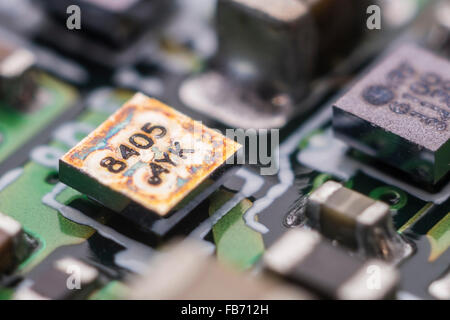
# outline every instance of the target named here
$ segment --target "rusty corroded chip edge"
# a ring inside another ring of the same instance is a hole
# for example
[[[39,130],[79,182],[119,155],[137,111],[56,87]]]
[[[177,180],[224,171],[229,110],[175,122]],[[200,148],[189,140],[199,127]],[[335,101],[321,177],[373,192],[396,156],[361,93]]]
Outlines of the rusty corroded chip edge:
[[[136,114],[147,112],[153,112],[160,117],[165,117],[168,123],[175,121],[175,129],[182,138],[187,133],[191,133],[193,138],[198,137],[198,132],[191,129],[194,120],[155,99],[148,97],[138,92],[117,111],[60,159],[60,178],[62,182],[93,198],[112,210],[119,212],[133,202],[161,216],[165,216],[184,198],[220,167],[242,147],[240,144],[201,124],[201,131],[202,143],[204,136],[208,137],[213,156],[208,163],[204,162],[195,167],[182,164],[181,168],[189,169],[191,174],[182,185],[173,192],[167,192],[163,194],[155,194],[137,187],[133,178],[135,173],[131,173],[131,177],[124,178],[125,169],[117,179],[118,183],[113,183],[102,180],[100,166],[96,168],[89,168],[86,163],[94,152],[119,153],[116,142],[108,143],[124,132],[137,130],[140,128],[126,128],[134,121],[140,121]],[[174,140],[168,134],[166,142]],[[148,177],[152,177],[151,170],[148,170]],[[128,122],[119,122],[126,118]],[[219,152],[215,152],[216,148],[221,148]],[[108,177],[109,181],[116,178]],[[116,170],[121,168],[117,165]]]

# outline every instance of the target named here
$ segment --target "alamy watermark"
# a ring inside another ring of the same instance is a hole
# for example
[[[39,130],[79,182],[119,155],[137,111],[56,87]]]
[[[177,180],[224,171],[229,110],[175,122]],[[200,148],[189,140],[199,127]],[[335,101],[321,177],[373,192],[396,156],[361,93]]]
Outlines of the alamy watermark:
[[[227,165],[254,165],[259,167],[260,175],[276,175],[279,170],[279,150],[280,138],[279,129],[229,129],[225,129],[225,137],[238,143],[242,146],[234,155],[225,160]],[[185,159],[189,154],[192,155],[188,163],[199,165],[208,160],[204,158],[195,156],[196,150],[205,150],[205,148],[211,148],[210,155],[206,158],[216,159],[221,158],[225,155],[229,155],[227,151],[228,146],[226,141],[220,145],[217,138],[211,139],[210,134],[205,134],[202,122],[192,120],[192,139],[186,139],[181,146],[179,142],[175,142],[174,146],[169,148],[169,152],[181,155]],[[211,129],[221,135],[223,134],[220,130]]]
[[[77,5],[71,5],[67,7],[66,12],[68,15],[66,22],[66,27],[70,30],[81,30],[81,8]],[[366,12],[369,16],[366,21],[366,25],[369,30],[381,30],[381,9],[379,5],[371,5],[367,7]]]
[[[376,5],[370,5],[369,7],[368,5],[366,12],[369,16],[366,21],[366,25],[369,30],[380,30],[381,28],[381,10],[380,6]]]
[[[81,8],[77,5],[71,5],[67,7],[66,12],[69,15],[66,21],[66,27],[70,30],[80,30],[81,28]]]
[[[78,265],[70,264],[72,265],[68,265],[65,271],[69,275],[66,281],[66,285],[67,289],[72,290],[81,290],[81,280],[82,278],[81,269]]]

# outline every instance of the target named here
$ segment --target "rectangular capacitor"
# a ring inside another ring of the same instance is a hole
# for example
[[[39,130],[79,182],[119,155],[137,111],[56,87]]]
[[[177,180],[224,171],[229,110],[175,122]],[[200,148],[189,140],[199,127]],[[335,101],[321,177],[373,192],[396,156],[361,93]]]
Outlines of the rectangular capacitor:
[[[412,248],[397,233],[394,227],[390,209],[386,203],[372,199],[353,190],[349,189],[334,181],[327,181],[311,193],[309,197],[306,212],[310,225],[332,240],[336,240],[348,247],[354,249],[368,257],[374,257],[390,261],[398,261],[412,252]]]
[[[314,296],[305,290],[284,283],[273,277],[267,276],[251,277],[241,274],[219,263],[209,255],[208,247],[199,242],[189,240],[173,244],[159,256],[154,257],[150,262],[150,269],[142,275],[133,279],[128,298],[140,300],[145,299],[196,300],[219,300],[228,299],[239,300],[290,299],[300,300],[313,299]]]
[[[0,214],[0,273],[11,271],[24,257],[26,244],[25,243],[24,236],[21,224],[12,218],[1,213]]]
[[[37,87],[35,81],[35,77],[33,69],[35,64],[35,57],[32,52],[24,48],[18,46],[4,39],[0,39],[0,101],[5,103],[9,106],[17,109],[26,110],[29,104],[33,100]]]
[[[450,155],[450,62],[414,45],[407,44],[399,47],[373,68],[333,105],[333,127],[335,136],[347,142],[350,146],[382,161],[389,165],[407,173],[413,179],[431,186],[435,185],[443,179],[449,171]]]
[[[334,246],[330,242],[323,240],[317,232],[305,229],[291,229],[275,242],[264,255],[264,264],[266,269],[310,289],[327,298],[348,300],[359,299],[375,299],[392,298],[399,279],[395,269],[382,261],[375,259],[364,261],[354,256],[350,256],[346,251]]]

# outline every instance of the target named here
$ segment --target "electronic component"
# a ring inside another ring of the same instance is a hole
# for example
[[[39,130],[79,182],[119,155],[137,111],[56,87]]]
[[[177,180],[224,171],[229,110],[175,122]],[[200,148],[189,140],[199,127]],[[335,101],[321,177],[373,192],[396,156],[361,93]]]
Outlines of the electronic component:
[[[131,283],[129,299],[159,299],[196,300],[249,299],[294,299],[298,300],[313,299],[312,295],[303,290],[287,285],[270,277],[249,277],[227,268],[217,262],[209,254],[208,247],[201,243],[193,240],[187,240],[178,244],[174,244],[160,255],[151,260],[149,270],[142,276],[138,277]]]
[[[19,289],[14,295],[14,299],[19,300],[56,300],[79,299],[84,298],[96,288],[96,282],[99,277],[99,273],[97,269],[85,263],[74,258],[66,257],[54,262],[53,266],[43,272],[31,286],[25,286]]]
[[[12,268],[22,261],[26,253],[26,246],[23,231],[21,226],[19,222],[10,217],[0,213],[0,273],[11,271]]]
[[[363,28],[360,17],[365,13],[364,1],[344,0],[317,0],[313,1],[279,0],[275,2],[268,0],[219,0],[217,8],[217,27],[219,46],[217,53],[212,62],[212,68],[204,73],[190,77],[180,87],[180,98],[188,106],[211,116],[224,123],[241,128],[277,128],[283,126],[292,114],[298,111],[294,105],[309,93],[308,88],[310,81],[322,70],[329,70],[329,66],[349,42],[353,43]]]
[[[307,5],[301,1],[289,0],[274,1],[236,0],[220,0],[218,4],[217,12],[219,39],[219,60],[223,70],[234,78],[252,85],[263,87],[269,85],[263,82],[283,86],[278,89],[287,90],[286,85],[290,87],[305,88],[304,83],[312,71],[313,61],[315,50],[314,44],[307,39],[312,39],[315,32]]]
[[[344,299],[375,299],[392,298],[399,279],[396,270],[382,261],[374,259],[365,262],[356,257],[351,256],[341,249],[322,239],[317,232],[305,229],[292,229],[286,233],[271,246],[264,256],[264,264],[266,269],[317,292],[327,298]]]
[[[234,79],[245,82],[257,90],[270,89],[280,92],[301,95],[307,86],[305,82],[309,81],[313,73],[316,59],[321,49],[329,53],[333,47],[332,42],[340,42],[340,49],[344,47],[342,40],[342,34],[347,30],[346,39],[350,38],[351,30],[355,31],[359,28],[351,28],[350,25],[356,26],[355,20],[358,15],[353,15],[360,7],[356,1],[347,1],[344,5],[342,1],[328,0],[309,1],[283,0],[275,1],[265,0],[219,0],[217,12],[219,40],[219,63],[223,71]]]
[[[345,188],[339,183],[332,181],[328,181],[310,194],[306,210],[306,214],[311,225],[320,230],[321,233],[333,240],[337,240],[347,246],[356,249],[365,256],[377,257],[391,261],[398,261],[411,253],[412,249],[401,237],[394,228],[389,206],[383,202],[374,200],[364,195],[350,189]]]
[[[33,99],[37,88],[35,81],[33,68],[35,63],[35,57],[29,50],[17,46],[2,39],[0,43],[0,100],[10,106],[20,109],[25,110]]]
[[[156,0],[89,0],[46,0],[41,3],[46,6],[47,10],[65,21],[68,16],[67,10],[72,5],[78,5],[82,14],[82,28],[78,32],[86,32],[97,35],[102,37],[102,41],[109,40],[110,44],[121,46],[128,43],[141,32],[150,24],[156,20],[161,13],[160,10],[166,1]]]
[[[440,51],[448,57],[450,57],[450,18],[449,20],[450,12],[450,1],[446,0],[442,0],[434,2],[433,15],[433,24],[430,30],[427,35],[427,41],[430,46],[435,50]]]
[[[411,178],[430,186],[437,184],[448,173],[450,158],[450,130],[449,126],[450,114],[449,85],[450,63],[416,46],[407,44],[398,48],[381,62],[334,104],[333,111],[333,127],[335,136],[345,141],[351,146],[409,174]]]
[[[388,29],[387,33],[388,32],[392,34],[410,24],[416,18],[424,4],[421,0],[377,0],[373,3],[380,7],[381,13],[382,29]],[[376,20],[375,20],[370,21],[375,24]],[[375,12],[372,7],[371,13]]]
[[[169,215],[178,204],[195,190],[209,177],[221,176],[222,171],[218,168],[224,168],[226,160],[234,155],[241,145],[210,129],[154,99],[149,98],[141,94],[136,94],[131,100],[65,155],[60,159],[60,180],[79,191],[88,195],[116,212],[120,212],[132,204],[163,217]],[[142,211],[137,218],[140,224],[143,220]]]
[[[432,283],[429,287],[429,291],[431,295],[437,299],[444,300],[450,300],[450,271],[444,275],[444,276],[437,280]]]

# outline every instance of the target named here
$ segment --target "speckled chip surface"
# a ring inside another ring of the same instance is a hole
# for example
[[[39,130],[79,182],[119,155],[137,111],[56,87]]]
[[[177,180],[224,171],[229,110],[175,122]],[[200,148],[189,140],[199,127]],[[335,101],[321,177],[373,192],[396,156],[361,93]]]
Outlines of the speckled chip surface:
[[[336,136],[345,140],[354,147],[379,158],[403,170],[414,174],[418,174],[431,183],[435,183],[448,172],[450,157],[450,62],[414,45],[406,44],[396,49],[373,68],[342,97],[334,105],[333,125]]]
[[[138,93],[121,108],[65,155],[60,159],[60,175],[61,181],[90,196],[107,206],[120,211],[130,200],[161,216],[168,214],[178,203],[218,168],[241,147],[238,143],[176,111],[167,105]]]

